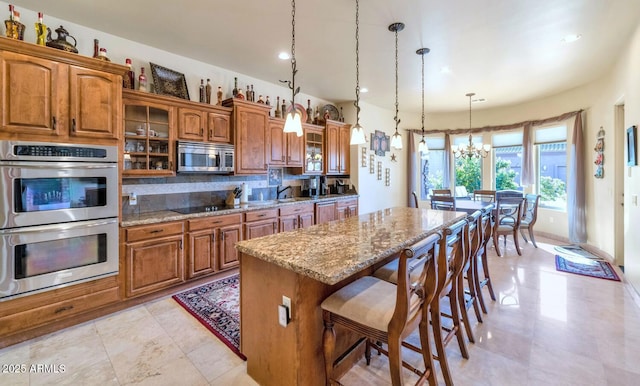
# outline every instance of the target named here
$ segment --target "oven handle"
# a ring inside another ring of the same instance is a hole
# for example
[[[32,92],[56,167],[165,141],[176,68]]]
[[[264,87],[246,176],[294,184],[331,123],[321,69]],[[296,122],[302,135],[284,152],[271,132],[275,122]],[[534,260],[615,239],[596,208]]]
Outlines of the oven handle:
[[[13,161],[0,161],[0,167],[8,166],[13,167],[18,167],[26,169],[39,169],[37,170],[45,169],[49,170],[56,169],[106,169],[117,168],[117,163],[91,163],[69,162],[61,162],[49,163],[35,162]]]
[[[5,229],[0,230],[0,235],[25,234],[32,234],[44,232],[49,232],[53,230],[58,230],[65,231],[80,228],[84,229],[98,227],[117,223],[118,219],[116,218],[106,218],[106,219],[82,221],[79,221],[64,223],[30,226],[24,227]]]

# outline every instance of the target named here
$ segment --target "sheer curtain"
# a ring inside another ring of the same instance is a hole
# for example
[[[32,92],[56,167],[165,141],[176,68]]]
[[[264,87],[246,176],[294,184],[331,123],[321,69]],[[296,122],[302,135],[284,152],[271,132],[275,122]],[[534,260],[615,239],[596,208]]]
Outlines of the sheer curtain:
[[[582,113],[578,113],[575,117],[571,142],[570,149],[568,185],[567,209],[570,241],[574,243],[585,243],[587,240],[585,207],[586,201],[585,197],[584,152],[584,145],[582,121]]]
[[[445,133],[444,146],[445,154],[443,168],[443,189],[450,189],[451,177],[451,161],[452,155],[451,148],[450,135]]]
[[[535,175],[533,159],[533,145],[531,139],[531,124],[527,123],[524,127],[523,132],[523,144],[521,181],[521,186],[528,186],[534,184],[535,180]]]
[[[414,202],[412,195],[412,192],[418,192],[417,189],[418,184],[417,180],[418,160],[415,142],[415,134],[409,131],[409,151],[407,152],[408,156],[407,179],[408,184],[407,199],[408,207],[415,207]]]

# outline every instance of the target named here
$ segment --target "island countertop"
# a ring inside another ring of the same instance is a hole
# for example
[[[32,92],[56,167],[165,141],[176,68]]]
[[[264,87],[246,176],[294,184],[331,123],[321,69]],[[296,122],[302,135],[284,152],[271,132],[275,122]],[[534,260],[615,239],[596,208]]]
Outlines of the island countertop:
[[[466,217],[466,213],[401,207],[382,210],[339,221],[335,221],[315,226],[239,242],[235,245],[239,251],[314,279],[326,284],[333,285],[361,270],[399,252],[404,248]]]

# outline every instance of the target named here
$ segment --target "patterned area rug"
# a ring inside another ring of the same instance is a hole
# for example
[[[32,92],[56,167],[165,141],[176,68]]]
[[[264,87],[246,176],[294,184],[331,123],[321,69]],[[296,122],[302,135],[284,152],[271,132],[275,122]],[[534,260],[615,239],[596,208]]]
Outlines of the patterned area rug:
[[[172,296],[175,300],[212,332],[235,353],[240,357],[245,360],[247,359],[240,351],[239,281],[239,275],[233,275]]]
[[[579,257],[585,257],[591,259],[602,260],[600,257],[596,256],[576,245],[565,245],[561,246],[555,246],[554,249],[563,257],[568,258],[572,258],[576,256]]]
[[[620,279],[612,267],[608,262],[600,260],[594,260],[580,256],[564,257],[556,255],[556,269],[560,271],[610,280],[616,281],[620,281]]]

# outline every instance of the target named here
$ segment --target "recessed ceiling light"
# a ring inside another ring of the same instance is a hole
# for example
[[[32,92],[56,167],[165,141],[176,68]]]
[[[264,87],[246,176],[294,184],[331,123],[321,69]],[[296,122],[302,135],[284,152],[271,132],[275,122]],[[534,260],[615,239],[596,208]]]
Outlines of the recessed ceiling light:
[[[290,53],[285,52],[281,52],[280,54],[279,52],[278,58],[282,60],[287,60],[291,58],[289,54]]]
[[[570,34],[568,35],[567,35],[561,40],[566,43],[571,43],[576,41],[580,39],[582,35],[578,34]]]
[[[360,88],[360,92],[365,93],[366,93],[370,90],[367,89],[369,88],[364,87]]]

